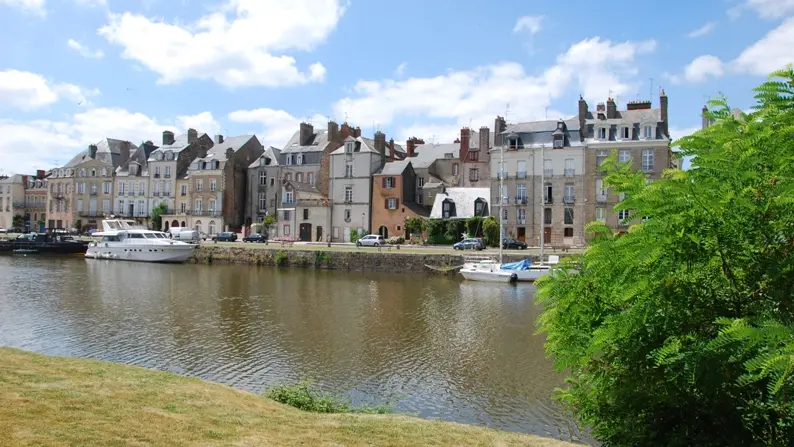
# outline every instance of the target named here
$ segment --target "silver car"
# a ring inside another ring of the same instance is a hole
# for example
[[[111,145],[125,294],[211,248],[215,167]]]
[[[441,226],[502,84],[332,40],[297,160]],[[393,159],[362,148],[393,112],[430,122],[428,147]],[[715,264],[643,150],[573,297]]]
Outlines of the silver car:
[[[359,239],[356,243],[357,247],[366,246],[372,246],[377,247],[385,244],[385,240],[383,236],[374,234],[370,234],[363,237]]]

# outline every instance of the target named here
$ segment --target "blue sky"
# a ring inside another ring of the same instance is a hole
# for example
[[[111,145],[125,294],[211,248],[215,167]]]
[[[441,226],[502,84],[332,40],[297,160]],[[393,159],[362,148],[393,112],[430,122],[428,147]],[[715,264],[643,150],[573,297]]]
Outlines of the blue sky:
[[[382,0],[257,0],[0,0],[0,149],[0,172],[25,172],[59,165],[80,149],[104,137],[159,141],[163,129],[194,127],[211,134],[256,133],[266,144],[283,145],[302,119],[324,127],[329,117],[360,126],[366,136],[379,129],[399,141],[414,135],[438,142],[452,142],[462,126],[492,126],[496,113],[513,122],[574,115],[580,93],[593,105],[611,94],[621,102],[652,96],[656,104],[660,86],[669,96],[671,129],[675,137],[685,135],[700,125],[699,113],[706,97],[723,92],[737,108],[752,105],[752,89],[770,71],[794,60],[794,0],[715,0],[651,2],[568,2],[449,0],[387,2]]]

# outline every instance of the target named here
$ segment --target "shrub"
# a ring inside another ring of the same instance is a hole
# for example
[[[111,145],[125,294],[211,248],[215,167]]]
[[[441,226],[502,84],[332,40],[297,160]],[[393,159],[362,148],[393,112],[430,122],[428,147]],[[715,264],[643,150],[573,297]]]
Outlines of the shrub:
[[[275,260],[275,264],[278,266],[283,266],[287,264],[289,256],[286,250],[280,250],[276,253]]]
[[[483,220],[483,228],[484,238],[486,245],[494,247],[497,246],[501,243],[499,239],[500,233],[500,224],[494,216],[490,216]]]
[[[265,393],[266,397],[283,404],[289,405],[303,411],[321,413],[356,413],[385,414],[391,412],[391,407],[386,405],[372,407],[368,406],[353,406],[341,399],[322,392],[311,389],[311,383],[306,380],[296,384],[286,384],[278,385],[269,389]]]
[[[405,238],[402,236],[395,236],[397,237],[392,237],[386,240],[386,243],[389,244],[395,245],[399,244],[403,244],[405,242]]]
[[[350,229],[350,240],[352,243],[356,243],[363,235],[359,234],[359,231],[356,229]]]

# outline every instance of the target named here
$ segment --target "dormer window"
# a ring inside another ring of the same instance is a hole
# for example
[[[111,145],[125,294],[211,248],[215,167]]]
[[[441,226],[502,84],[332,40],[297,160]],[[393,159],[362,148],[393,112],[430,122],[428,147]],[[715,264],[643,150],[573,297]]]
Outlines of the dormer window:
[[[606,140],[607,138],[607,129],[603,127],[599,128],[598,127],[597,133],[598,139],[602,140]]]
[[[512,149],[517,149],[518,147],[518,139],[516,138],[510,138],[509,141],[509,148]]]
[[[354,147],[353,143],[351,142],[349,142],[345,144],[345,152],[351,154],[349,153],[353,153]]]
[[[648,125],[645,125],[643,129],[643,135],[645,139],[652,139],[653,137],[653,130],[652,126]]]
[[[621,126],[620,136],[621,134],[621,139],[627,140],[631,138],[630,133],[630,128],[626,126],[622,127]]]
[[[285,158],[285,164],[287,165],[291,165],[292,163],[292,156],[289,154],[287,154]]]
[[[554,141],[553,142],[553,147],[556,148],[563,148],[563,139],[560,137],[555,137]]]
[[[297,165],[302,165],[303,163],[303,156],[302,154],[298,154],[297,157]]]

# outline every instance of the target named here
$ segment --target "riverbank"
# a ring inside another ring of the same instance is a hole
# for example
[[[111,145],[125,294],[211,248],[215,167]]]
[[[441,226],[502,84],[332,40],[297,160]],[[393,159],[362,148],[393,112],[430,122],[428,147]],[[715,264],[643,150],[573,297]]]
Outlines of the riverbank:
[[[490,256],[498,256],[493,253],[469,252],[446,252],[441,250],[416,248],[386,249],[346,247],[301,246],[283,247],[276,243],[267,245],[261,244],[201,244],[195,251],[189,262],[198,263],[230,263],[285,267],[314,268],[337,270],[397,273],[428,274],[443,274],[443,269],[463,265],[465,256],[486,254]],[[520,251],[516,250],[504,254],[504,262],[512,262],[528,258],[537,262],[540,255],[529,250]],[[441,270],[429,269],[427,265],[436,267]],[[561,258],[568,253],[557,253]]]
[[[145,369],[99,361],[50,357],[8,348],[0,348],[0,401],[6,403],[0,407],[0,445],[206,445],[372,445],[395,446],[418,445],[520,445],[554,447],[571,446],[575,444],[533,436],[510,433],[446,422],[430,421],[397,415],[317,414],[303,412],[262,397],[213,383]]]

